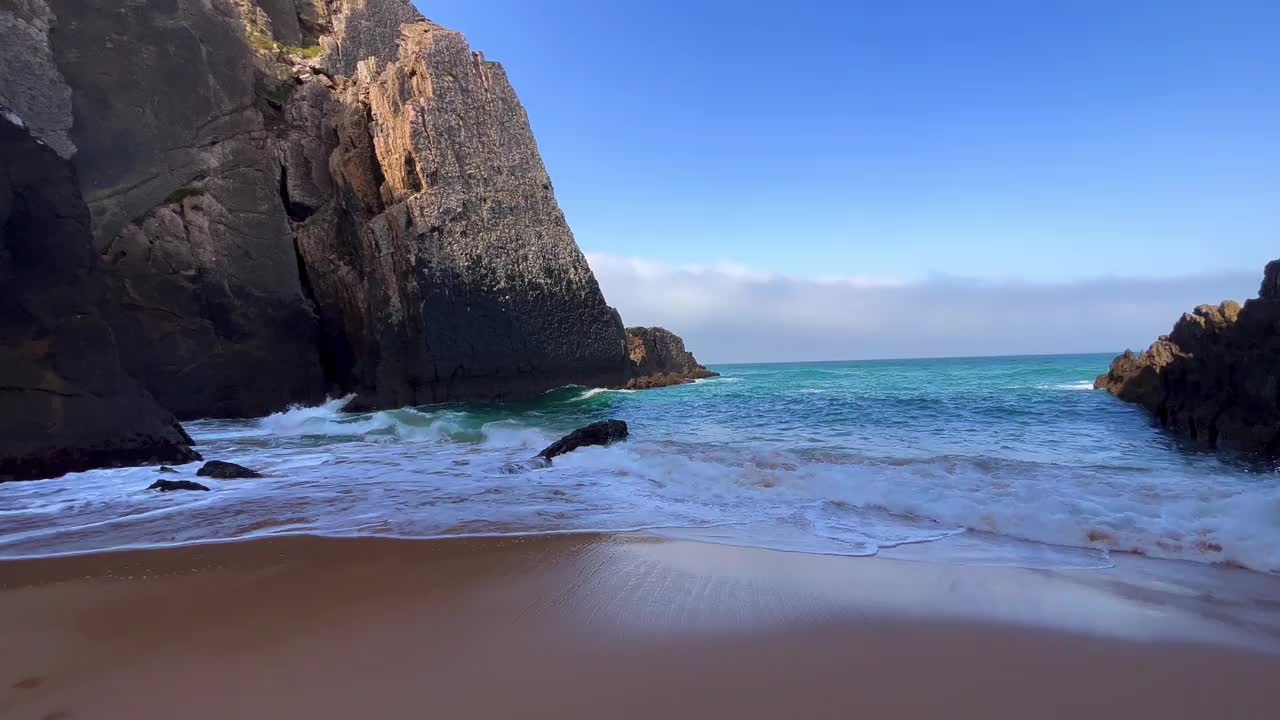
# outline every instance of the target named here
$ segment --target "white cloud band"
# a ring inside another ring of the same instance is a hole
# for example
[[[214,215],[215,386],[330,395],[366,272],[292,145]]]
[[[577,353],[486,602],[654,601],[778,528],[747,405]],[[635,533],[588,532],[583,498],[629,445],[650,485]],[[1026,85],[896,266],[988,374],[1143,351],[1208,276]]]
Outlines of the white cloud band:
[[[1109,276],[1057,285],[942,277],[910,282],[890,277],[852,276],[804,278],[757,271],[729,262],[710,267],[677,267],[646,260],[589,253],[588,258],[609,302],[619,309],[628,325],[662,325],[679,333],[703,362],[791,361],[902,357],[1105,352],[1142,348],[1170,329],[1179,315],[1198,304],[1253,297],[1259,281],[1258,273],[1212,273],[1165,279],[1134,279]]]

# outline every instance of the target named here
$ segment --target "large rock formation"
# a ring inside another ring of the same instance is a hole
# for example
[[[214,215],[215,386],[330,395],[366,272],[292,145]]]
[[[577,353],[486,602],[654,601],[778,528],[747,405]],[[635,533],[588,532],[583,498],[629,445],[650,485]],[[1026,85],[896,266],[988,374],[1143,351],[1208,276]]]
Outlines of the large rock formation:
[[[693,354],[687,351],[681,338],[661,327],[633,327],[626,329],[629,377],[625,387],[629,389],[649,389],[693,382],[693,380],[719,376],[698,363]]]
[[[141,3],[107,0],[0,0],[0,33],[24,57],[5,56],[0,69],[26,79],[16,89],[40,120],[38,137],[68,150],[79,176],[110,301],[103,306],[127,369],[180,418],[255,416],[337,392],[356,392],[363,407],[529,396],[566,383],[602,385],[626,382],[622,321],[608,307],[558,208],[525,115],[501,67],[469,49],[461,35],[424,20],[407,0],[169,0]]]
[[[1112,362],[1109,372],[1098,377],[1094,386],[1147,408],[1165,426],[1205,446],[1280,455],[1280,260],[1268,263],[1258,298],[1247,301],[1243,307],[1230,300],[1216,306],[1202,305],[1181,317],[1170,334],[1161,337],[1140,355],[1127,351]]]
[[[95,260],[89,228],[89,217],[72,167],[50,146],[35,138],[15,111],[0,106],[0,481],[42,478],[100,466],[189,461],[199,459],[176,420],[121,369],[113,332],[98,312],[106,295],[94,270]]]
[[[524,113],[501,67],[470,51],[461,35],[425,21],[403,27],[397,61],[365,60],[338,103],[349,110],[339,131],[342,171],[336,181],[337,195],[351,200],[299,224],[299,251],[328,337],[343,340],[327,354],[350,363],[350,385],[367,405],[388,406],[527,395],[570,383],[599,385],[618,381],[623,364],[622,323],[606,302],[558,207]],[[371,144],[375,176],[366,174]],[[334,222],[332,214],[349,214],[354,220]],[[380,179],[378,198],[370,194]]]
[[[38,251],[39,274],[17,253],[3,267],[16,280],[0,289],[6,315],[6,368],[25,368],[4,392],[45,395],[6,417],[30,458],[61,444],[74,456],[42,470],[131,461],[190,459],[185,437],[162,406],[180,418],[257,416],[336,393],[357,393],[355,408],[517,398],[568,384],[642,387],[686,380],[706,373],[670,334],[627,340],[618,314],[607,305],[556,201],[524,111],[502,68],[470,49],[462,35],[425,20],[407,0],[0,0],[0,103],[24,118],[25,131],[6,140],[60,177],[46,217],[6,226],[6,247],[31,250],[48,233],[64,239]],[[74,405],[70,397],[111,398],[112,405]],[[6,201],[21,206],[34,190],[23,190]],[[74,221],[75,232],[44,227]]]

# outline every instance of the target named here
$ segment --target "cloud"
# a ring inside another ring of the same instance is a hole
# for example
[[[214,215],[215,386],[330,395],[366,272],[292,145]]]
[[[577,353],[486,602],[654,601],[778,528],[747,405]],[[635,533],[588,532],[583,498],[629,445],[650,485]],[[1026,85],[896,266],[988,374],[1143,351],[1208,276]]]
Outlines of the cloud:
[[[1178,278],[1144,279],[1104,276],[1070,283],[1046,284],[937,276],[921,281],[858,275],[809,278],[759,271],[735,263],[679,267],[643,259],[588,253],[590,263],[610,303],[617,307],[628,325],[663,325],[682,335],[701,360],[712,363],[1085,352],[1117,352],[1129,346],[1139,350],[1170,329],[1180,314],[1200,304],[1255,296],[1262,272],[1197,274]]]

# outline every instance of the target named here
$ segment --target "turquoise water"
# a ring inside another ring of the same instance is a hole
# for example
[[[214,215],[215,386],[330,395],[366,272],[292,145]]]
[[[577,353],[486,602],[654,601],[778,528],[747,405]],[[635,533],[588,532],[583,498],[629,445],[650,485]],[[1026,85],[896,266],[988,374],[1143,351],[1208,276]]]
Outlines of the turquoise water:
[[[343,413],[341,400],[252,421],[203,421],[187,424],[207,458],[237,461],[270,474],[262,480],[208,481],[215,492],[156,494],[143,490],[156,476],[150,468],[88,472],[53,481],[0,485],[0,555],[13,556],[299,532],[427,537],[470,534],[511,534],[649,528],[684,537],[808,552],[866,555],[907,543],[931,543],[943,558],[961,540],[970,561],[1045,567],[1103,567],[1115,550],[1207,562],[1231,562],[1262,571],[1280,571],[1280,477],[1274,465],[1194,450],[1153,425],[1142,410],[1089,388],[1112,356],[1082,355],[721,366],[723,377],[674,388],[637,392],[564,387],[533,403],[498,406],[409,408],[377,413]],[[611,416],[628,421],[634,436],[625,444],[580,450],[543,469],[525,461],[573,427]]]

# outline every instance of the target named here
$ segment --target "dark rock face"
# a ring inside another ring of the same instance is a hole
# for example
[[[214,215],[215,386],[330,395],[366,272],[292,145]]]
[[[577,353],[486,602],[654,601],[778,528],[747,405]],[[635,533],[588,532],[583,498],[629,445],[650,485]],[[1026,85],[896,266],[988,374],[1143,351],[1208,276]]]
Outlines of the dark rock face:
[[[179,418],[260,416],[294,403],[315,404],[328,394],[357,392],[360,408],[531,396],[564,384],[619,385],[627,380],[622,322],[606,302],[560,211],[523,110],[501,67],[472,52],[461,35],[424,20],[408,0],[171,0],[123,3],[113,0],[0,0],[0,38],[24,55],[0,59],[0,71],[24,82],[0,95],[25,98],[46,142],[62,146],[78,171],[107,295],[101,312],[118,341],[123,366]]]
[[[112,301],[103,309],[118,338],[125,367],[178,417],[262,415],[290,403],[322,400],[325,387],[315,349],[317,320],[304,298],[287,214],[279,190],[280,169],[272,129],[280,112],[275,106],[288,88],[259,69],[241,16],[229,2],[192,0],[121,4],[115,0],[49,0],[57,21],[51,36],[54,58],[70,90],[75,119],[71,136],[79,150],[73,159],[92,215],[95,241]]]
[[[52,147],[34,138],[14,111],[0,107],[0,481],[45,478],[96,467],[191,461],[199,458],[176,420],[124,371],[119,362],[116,337],[98,312],[105,296],[96,266],[89,227],[89,213],[80,195],[74,170]]]
[[[209,491],[209,488],[201,484],[192,481],[182,480],[158,480],[146,489],[151,490],[157,490],[161,492],[166,492],[183,490],[204,491]]]
[[[208,461],[197,472],[197,476],[224,479],[234,479],[257,478],[263,477],[260,473],[234,463],[219,461]]]
[[[1179,319],[1170,335],[1161,337],[1140,355],[1127,351],[1114,360],[1108,373],[1098,376],[1095,387],[1148,408],[1162,425],[1205,446],[1280,455],[1280,315],[1280,260],[1268,264],[1258,298],[1247,301],[1243,307],[1231,300],[1216,306],[1202,305]]]
[[[539,453],[536,457],[551,460],[559,456],[583,447],[595,445],[606,445],[623,440],[629,435],[628,425],[623,421],[613,419],[595,423],[576,430],[557,441]]]
[[[647,389],[688,383],[698,379],[719,376],[697,362],[693,354],[686,350],[682,339],[664,328],[656,327],[634,327],[626,329],[626,337],[629,366],[629,378],[626,384],[627,389]]]

